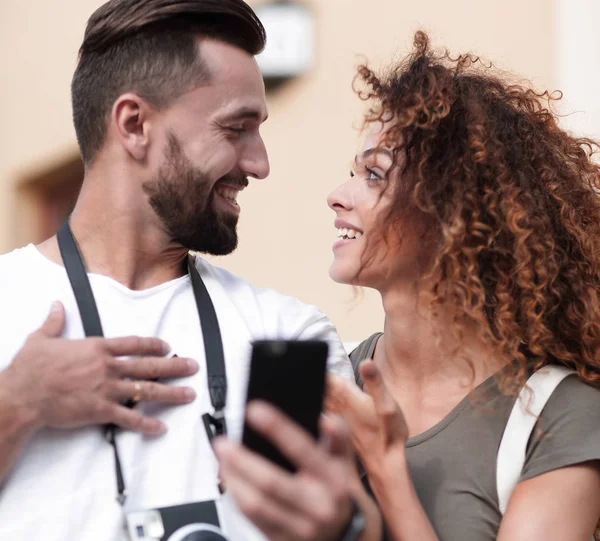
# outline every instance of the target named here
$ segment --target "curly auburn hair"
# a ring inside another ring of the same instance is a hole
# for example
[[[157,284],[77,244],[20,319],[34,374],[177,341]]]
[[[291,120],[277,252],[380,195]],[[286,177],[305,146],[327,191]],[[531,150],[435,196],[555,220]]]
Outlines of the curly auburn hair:
[[[549,363],[559,364],[576,370],[581,380],[597,386],[600,382],[600,167],[591,159],[599,145],[590,139],[576,138],[560,128],[550,103],[562,97],[513,84],[469,53],[453,59],[448,53],[434,53],[424,32],[415,33],[413,53],[381,78],[363,64],[356,80],[367,86],[358,95],[375,103],[366,116],[366,125],[393,119],[379,144],[393,150],[399,180],[393,190],[393,202],[381,219],[395,230],[410,217],[411,230],[429,241],[431,259],[426,274],[432,283],[433,308],[450,302],[456,309],[454,334],[462,336],[467,326],[477,325],[486,341],[515,362],[502,387],[514,391],[525,382],[532,362],[537,368]]]

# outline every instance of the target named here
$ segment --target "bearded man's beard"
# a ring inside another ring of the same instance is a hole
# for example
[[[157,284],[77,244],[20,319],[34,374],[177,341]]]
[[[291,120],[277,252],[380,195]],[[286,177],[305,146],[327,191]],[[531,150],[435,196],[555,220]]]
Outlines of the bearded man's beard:
[[[154,179],[145,183],[142,190],[148,195],[150,204],[161,220],[166,233],[170,236],[172,241],[190,250],[213,255],[225,255],[235,251],[238,241],[237,230],[238,216],[234,214],[217,212],[215,208],[216,187],[221,183],[245,186],[249,183],[244,175],[237,173],[231,173],[223,177],[212,186],[208,176],[199,168],[194,166],[184,152],[178,138],[170,133],[164,162]]]

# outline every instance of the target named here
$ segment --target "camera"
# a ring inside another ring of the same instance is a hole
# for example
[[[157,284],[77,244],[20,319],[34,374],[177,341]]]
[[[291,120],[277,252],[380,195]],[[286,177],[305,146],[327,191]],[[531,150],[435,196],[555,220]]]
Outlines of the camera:
[[[206,501],[163,508],[131,512],[126,515],[126,524],[130,541],[227,541],[220,527],[216,505],[214,501]]]

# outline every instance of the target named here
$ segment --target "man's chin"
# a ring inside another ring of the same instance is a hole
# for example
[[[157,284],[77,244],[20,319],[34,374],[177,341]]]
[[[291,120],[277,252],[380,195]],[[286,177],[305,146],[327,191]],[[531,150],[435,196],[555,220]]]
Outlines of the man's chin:
[[[232,236],[224,237],[217,236],[209,239],[204,236],[200,239],[193,239],[188,243],[184,245],[188,250],[214,256],[223,256],[231,254],[237,249],[238,243],[238,238],[235,232]]]
[[[207,248],[203,250],[192,250],[200,253],[212,256],[217,256],[217,257],[229,255],[234,252],[237,248],[237,242],[233,247]]]

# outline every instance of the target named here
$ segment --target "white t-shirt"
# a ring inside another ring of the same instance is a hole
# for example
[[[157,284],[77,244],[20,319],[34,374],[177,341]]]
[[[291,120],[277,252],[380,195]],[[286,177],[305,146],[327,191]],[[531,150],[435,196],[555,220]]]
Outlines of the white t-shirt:
[[[132,291],[107,276],[89,274],[106,338],[132,335],[160,337],[171,345],[172,353],[196,359],[201,366],[197,375],[172,382],[194,387],[197,399],[187,406],[170,407],[142,404],[144,411],[162,420],[169,429],[165,436],[150,439],[128,431],[118,431],[118,445],[128,491],[125,511],[155,508],[220,498],[217,487],[217,463],[209,444],[201,417],[203,413],[212,411],[207,386],[203,341],[197,310],[189,277],[185,276],[143,291]],[[100,426],[74,430],[41,430],[25,446],[16,464],[0,489],[0,539],[8,541],[121,541],[127,539],[124,527],[123,510],[117,502],[113,450],[104,438]],[[352,378],[352,368],[332,323],[317,309],[270,290],[256,288],[225,271],[209,264],[198,257],[196,263],[214,304],[221,328],[228,380],[227,421],[230,438],[239,439],[241,435],[251,340],[271,338],[325,339],[330,343],[329,368]],[[65,337],[75,339],[84,338],[80,315],[64,268],[46,258],[31,245],[0,257],[0,370],[7,367],[30,333],[36,330],[45,319],[54,300],[64,302],[67,318]],[[222,527],[232,541],[262,538],[225,495],[219,507]]]

